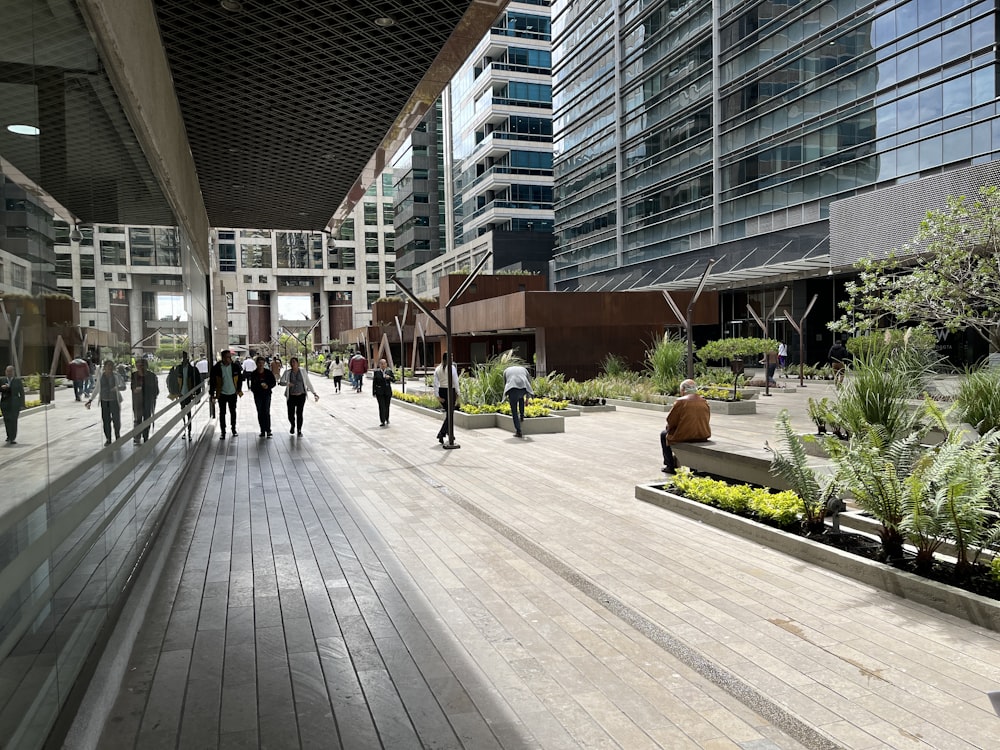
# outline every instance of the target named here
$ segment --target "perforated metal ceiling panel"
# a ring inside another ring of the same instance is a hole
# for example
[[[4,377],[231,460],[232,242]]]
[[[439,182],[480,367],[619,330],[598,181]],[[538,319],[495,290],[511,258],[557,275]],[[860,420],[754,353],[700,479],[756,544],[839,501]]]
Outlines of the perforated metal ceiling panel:
[[[218,0],[155,0],[157,15],[211,225],[224,226],[319,229],[325,226],[379,146],[417,94],[426,97],[418,86],[439,54],[448,55],[446,44],[455,31],[481,37],[505,3],[497,0],[241,0],[235,12],[224,9]],[[471,46],[454,63],[459,64]]]

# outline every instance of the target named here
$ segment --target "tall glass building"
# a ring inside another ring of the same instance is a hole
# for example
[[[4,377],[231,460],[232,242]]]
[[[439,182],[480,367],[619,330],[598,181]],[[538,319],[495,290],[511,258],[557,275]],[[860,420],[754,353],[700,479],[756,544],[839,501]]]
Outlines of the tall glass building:
[[[553,211],[551,46],[551,24],[548,0],[517,0],[510,2],[453,77],[441,99],[443,166],[448,185],[440,185],[437,196],[445,210],[444,225],[448,236],[423,262],[419,253],[403,255],[417,294],[435,294],[439,276],[459,268],[475,266],[488,250],[494,253],[485,269],[546,270],[552,247]],[[397,235],[409,237],[407,222],[411,214],[419,222],[419,208],[406,205],[402,196],[399,208]],[[418,132],[412,135],[414,183],[422,173],[416,171],[418,158],[428,153],[416,150],[424,140]],[[405,151],[399,165],[408,164]]]
[[[712,273],[716,288],[758,288],[789,282],[796,308],[802,309],[814,290],[796,281],[840,270],[830,265],[830,206],[836,201],[1000,159],[1000,122],[997,111],[997,3],[966,0],[855,1],[617,0],[590,3],[556,0],[553,5],[553,74],[556,251],[551,275],[556,289],[679,287],[695,284],[710,257],[717,261]],[[741,299],[728,317],[747,317]]]

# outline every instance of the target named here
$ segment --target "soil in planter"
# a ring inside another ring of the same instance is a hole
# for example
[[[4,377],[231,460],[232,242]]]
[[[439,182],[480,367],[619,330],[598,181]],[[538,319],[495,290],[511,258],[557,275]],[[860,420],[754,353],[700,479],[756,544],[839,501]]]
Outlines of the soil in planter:
[[[804,533],[801,524],[781,525],[758,518],[755,514],[734,514],[822,544],[834,547],[850,554],[891,565],[896,568],[931,580],[1000,601],[1000,582],[991,579],[988,565],[976,564],[969,567],[967,575],[957,575],[955,564],[947,561],[936,560],[927,572],[917,570],[915,556],[909,554],[905,557],[887,561],[883,558],[881,543],[867,536],[849,532]],[[677,492],[676,488],[666,487],[669,492]],[[713,476],[707,473],[699,476]]]

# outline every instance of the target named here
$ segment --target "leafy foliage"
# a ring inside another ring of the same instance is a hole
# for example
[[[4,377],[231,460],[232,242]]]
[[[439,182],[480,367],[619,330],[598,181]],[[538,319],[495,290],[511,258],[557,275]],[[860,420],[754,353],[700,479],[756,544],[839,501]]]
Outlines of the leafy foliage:
[[[672,336],[668,333],[664,333],[646,352],[646,366],[653,382],[660,393],[671,394],[676,392],[681,381],[684,377],[687,345],[683,340]]]
[[[463,404],[476,405],[497,404],[503,400],[504,378],[504,370],[510,365],[525,365],[524,361],[517,357],[512,350],[508,350],[477,366],[468,377],[459,377],[460,398]]]
[[[404,393],[400,391],[394,390],[392,394],[393,398],[427,408],[436,409],[440,408],[440,403],[437,397],[429,393],[419,394],[409,393],[411,392]]]
[[[792,491],[772,492],[763,488],[755,488],[748,485],[732,485],[724,481],[695,476],[685,467],[681,467],[668,481],[665,487],[674,489],[681,495],[692,500],[717,507],[733,513],[753,513],[780,526],[788,526],[796,521],[801,500]]]
[[[902,537],[900,526],[904,517],[908,493],[907,478],[912,474],[923,454],[918,431],[902,436],[893,435],[884,425],[874,424],[853,434],[846,446],[834,454],[837,468],[837,481],[862,509],[873,515],[882,525],[880,535],[884,555],[891,559],[902,555]]]
[[[803,515],[803,522],[808,530],[818,531],[823,529],[827,504],[837,491],[836,477],[829,474],[820,476],[808,465],[808,461],[803,445],[798,436],[791,428],[788,410],[782,410],[778,415],[777,428],[787,453],[771,448],[772,458],[771,473],[781,477],[789,484],[801,501],[801,507],[797,510]]]
[[[1000,369],[988,368],[967,372],[960,381],[955,400],[956,413],[961,421],[974,425],[982,432],[1000,428]]]
[[[997,445],[1000,435],[992,433],[966,446],[959,431],[952,431],[942,445],[923,456],[907,479],[900,530],[917,550],[917,568],[929,568],[933,560],[933,553],[947,540],[953,540],[958,550],[956,566],[959,571],[970,566],[969,549],[982,545],[987,527],[986,511],[991,497],[1000,487],[1000,469],[997,465]]]
[[[619,355],[609,353],[602,362],[601,366],[601,370],[604,375],[611,377],[619,377],[629,372],[628,363],[625,359]]]
[[[716,361],[757,356],[767,352],[778,352],[778,343],[775,339],[752,338],[728,338],[710,341],[697,349],[697,356],[704,361]]]
[[[1000,199],[997,186],[982,187],[978,200],[969,202],[965,197],[949,197],[947,209],[928,212],[911,244],[881,260],[867,258],[858,263],[859,279],[846,285],[848,299],[840,305],[846,313],[829,326],[835,331],[872,330],[897,321],[921,321],[954,331],[971,329],[991,343],[994,349],[1000,348]]]

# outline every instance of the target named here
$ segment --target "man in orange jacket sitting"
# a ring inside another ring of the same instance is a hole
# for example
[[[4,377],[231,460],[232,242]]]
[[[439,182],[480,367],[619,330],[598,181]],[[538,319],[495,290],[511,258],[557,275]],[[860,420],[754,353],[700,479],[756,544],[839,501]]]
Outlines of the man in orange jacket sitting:
[[[680,396],[674,403],[666,418],[666,428],[661,432],[660,437],[664,465],[662,471],[672,475],[677,466],[670,446],[676,443],[705,441],[711,438],[710,421],[710,407],[706,399],[697,393],[698,387],[694,380],[686,379],[680,385]]]

